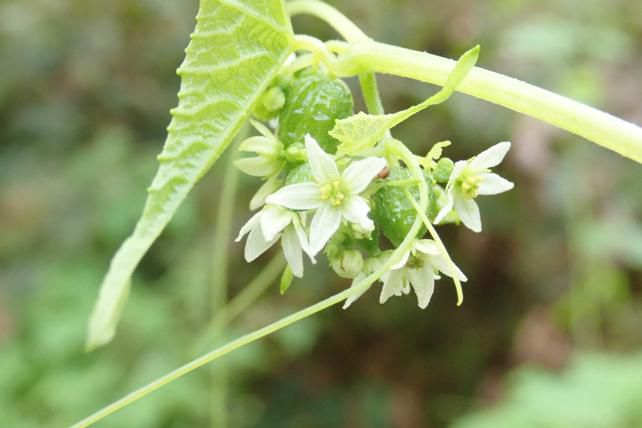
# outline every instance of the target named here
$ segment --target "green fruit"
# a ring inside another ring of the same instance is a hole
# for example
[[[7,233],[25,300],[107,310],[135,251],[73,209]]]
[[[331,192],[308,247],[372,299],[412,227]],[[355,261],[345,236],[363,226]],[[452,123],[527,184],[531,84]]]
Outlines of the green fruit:
[[[351,92],[345,83],[340,79],[318,74],[312,74],[295,78],[287,89],[286,94],[285,105],[280,112],[277,135],[286,148],[292,144],[304,142],[304,135],[309,134],[315,138],[321,147],[328,153],[335,153],[339,142],[327,133],[334,128],[336,120],[345,118],[353,114],[353,101]]]
[[[384,235],[396,246],[399,246],[409,232],[417,216],[416,212],[411,202],[408,200],[402,187],[394,186],[385,186],[376,192],[372,198],[372,216]],[[405,168],[397,166],[391,168],[386,181],[393,181],[411,179],[413,175]],[[427,216],[430,218],[436,202],[434,193],[432,190],[432,179],[428,176],[426,180],[429,186],[429,197],[430,201]],[[420,198],[417,186],[410,186],[409,191],[413,198],[418,202]],[[427,232],[424,225],[418,235],[420,237]]]

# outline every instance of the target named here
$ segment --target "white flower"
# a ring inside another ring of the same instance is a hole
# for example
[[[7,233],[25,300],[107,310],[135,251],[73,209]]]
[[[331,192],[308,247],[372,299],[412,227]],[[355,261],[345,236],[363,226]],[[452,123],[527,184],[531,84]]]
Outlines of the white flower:
[[[419,307],[423,309],[427,307],[433,294],[435,280],[440,278],[439,271],[463,282],[467,280],[465,276],[453,263],[449,262],[439,247],[432,239],[414,240],[411,250],[405,253],[400,261],[381,277],[383,285],[379,303],[384,303],[392,296],[399,296],[410,293],[411,286],[417,297]]]
[[[359,195],[364,191],[375,177],[386,165],[385,159],[372,157],[353,162],[340,174],[336,164],[332,157],[322,150],[316,141],[311,136],[306,135],[305,142],[308,159],[314,181],[289,185],[282,188],[267,198],[267,203],[274,204],[297,210],[316,210],[311,222],[310,231],[310,253],[314,256],[321,250],[340,226],[342,219],[354,224],[366,231],[374,231],[374,223],[368,216],[370,209],[365,199]]]
[[[250,219],[241,229],[235,242],[240,241],[245,235],[249,233],[246,244],[244,255],[247,262],[251,262],[273,246],[280,238],[285,257],[294,275],[298,277],[303,277],[303,265],[302,250],[309,254],[309,245],[298,214],[275,205],[267,205]],[[315,262],[312,256],[311,261]]]
[[[271,133],[269,129],[260,123],[255,121],[251,121],[252,124],[263,136],[253,136],[243,141],[239,146],[239,151],[248,152],[255,152],[258,156],[239,159],[233,163],[236,167],[248,175],[259,177],[270,177],[278,174],[281,170],[284,163],[283,156],[284,148],[282,143]]]
[[[436,217],[435,223],[441,222],[451,211],[454,207],[464,225],[475,232],[480,232],[482,228],[479,208],[474,199],[479,195],[494,195],[513,189],[514,184],[498,175],[490,172],[490,168],[498,165],[503,159],[510,148],[510,142],[501,142],[484,151],[477,156],[465,161],[456,162],[446,187],[447,201]]]

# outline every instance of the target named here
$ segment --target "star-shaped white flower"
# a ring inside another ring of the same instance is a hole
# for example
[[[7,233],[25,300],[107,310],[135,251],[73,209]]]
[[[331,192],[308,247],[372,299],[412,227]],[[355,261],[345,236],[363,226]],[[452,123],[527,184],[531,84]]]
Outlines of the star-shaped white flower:
[[[286,186],[271,195],[266,199],[267,203],[279,205],[288,208],[298,210],[316,210],[310,225],[310,254],[314,256],[319,252],[338,229],[343,219],[358,226],[363,230],[368,231],[374,230],[374,223],[368,216],[370,209],[365,199],[360,195],[375,177],[386,165],[385,159],[372,157],[353,162],[341,173],[332,157],[321,149],[317,142],[310,136],[306,134],[305,143],[314,182],[299,183]]]
[[[380,297],[380,303],[385,303],[391,296],[399,296],[410,293],[411,286],[417,297],[419,307],[424,310],[428,305],[433,293],[435,280],[440,278],[439,272],[441,272],[453,278],[457,278],[463,282],[467,280],[465,276],[453,263],[449,262],[437,244],[431,239],[414,240],[411,250],[405,253],[400,261],[381,277],[383,285]]]
[[[464,225],[475,232],[480,232],[482,228],[479,208],[474,199],[480,195],[495,195],[512,189],[514,184],[498,175],[490,172],[490,168],[499,165],[512,145],[510,142],[501,142],[486,150],[469,160],[456,162],[446,186],[447,201],[436,217],[435,223],[441,222],[454,208]]]
[[[247,262],[251,262],[273,246],[280,238],[285,257],[294,275],[298,277],[303,277],[303,261],[302,252],[304,251],[309,254],[309,244],[298,214],[275,205],[266,205],[263,209],[253,216],[241,229],[235,242],[240,241],[245,235],[249,233],[245,248],[244,256]],[[311,255],[311,261],[315,261]]]

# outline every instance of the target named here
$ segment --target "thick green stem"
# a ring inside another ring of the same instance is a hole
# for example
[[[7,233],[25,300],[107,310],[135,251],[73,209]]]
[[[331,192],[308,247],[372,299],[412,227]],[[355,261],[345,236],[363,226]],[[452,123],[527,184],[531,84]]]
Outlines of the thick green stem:
[[[494,103],[541,120],[583,137],[627,157],[642,163],[642,128],[606,113],[557,94],[526,83],[479,67],[474,67],[456,90]],[[343,66],[357,74],[367,70],[415,79],[442,86],[455,65],[455,61],[430,54],[402,48],[372,41],[354,43],[343,58]]]
[[[580,136],[638,162],[642,163],[642,128],[636,125],[576,101],[516,79],[475,66],[458,87],[458,91],[505,107],[543,121]],[[410,78],[437,85],[443,86],[448,75],[454,67],[455,61],[427,53],[398,47],[372,41],[346,17],[331,6],[315,1],[298,0],[288,4],[288,10],[291,15],[306,13],[324,20],[350,42],[352,46],[331,66],[336,75],[345,77],[375,72]]]

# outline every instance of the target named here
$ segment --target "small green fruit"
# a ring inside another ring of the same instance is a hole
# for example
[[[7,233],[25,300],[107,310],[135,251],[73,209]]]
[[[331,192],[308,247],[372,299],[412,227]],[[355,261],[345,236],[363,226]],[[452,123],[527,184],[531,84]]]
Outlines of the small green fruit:
[[[353,114],[353,100],[351,92],[345,83],[340,79],[316,73],[295,78],[287,89],[285,105],[280,112],[279,118],[278,137],[284,144],[286,148],[292,144],[303,143],[305,134],[310,134],[326,152],[334,154],[339,143],[327,133],[334,128],[336,120],[345,118]]]
[[[398,246],[406,237],[415,221],[417,214],[413,206],[406,196],[403,188],[395,186],[385,186],[379,190],[373,195],[372,202],[373,203],[372,212],[373,218],[383,234],[390,240],[393,245]],[[393,181],[411,179],[412,176],[408,169],[396,166],[391,168],[388,177],[384,180]],[[430,219],[435,207],[435,198],[432,184],[432,180],[429,176],[425,179],[429,186],[429,197],[430,199],[429,208],[426,214]],[[408,191],[416,201],[419,201],[419,192],[416,186],[411,186]],[[422,236],[426,230],[423,226],[418,236]]]

